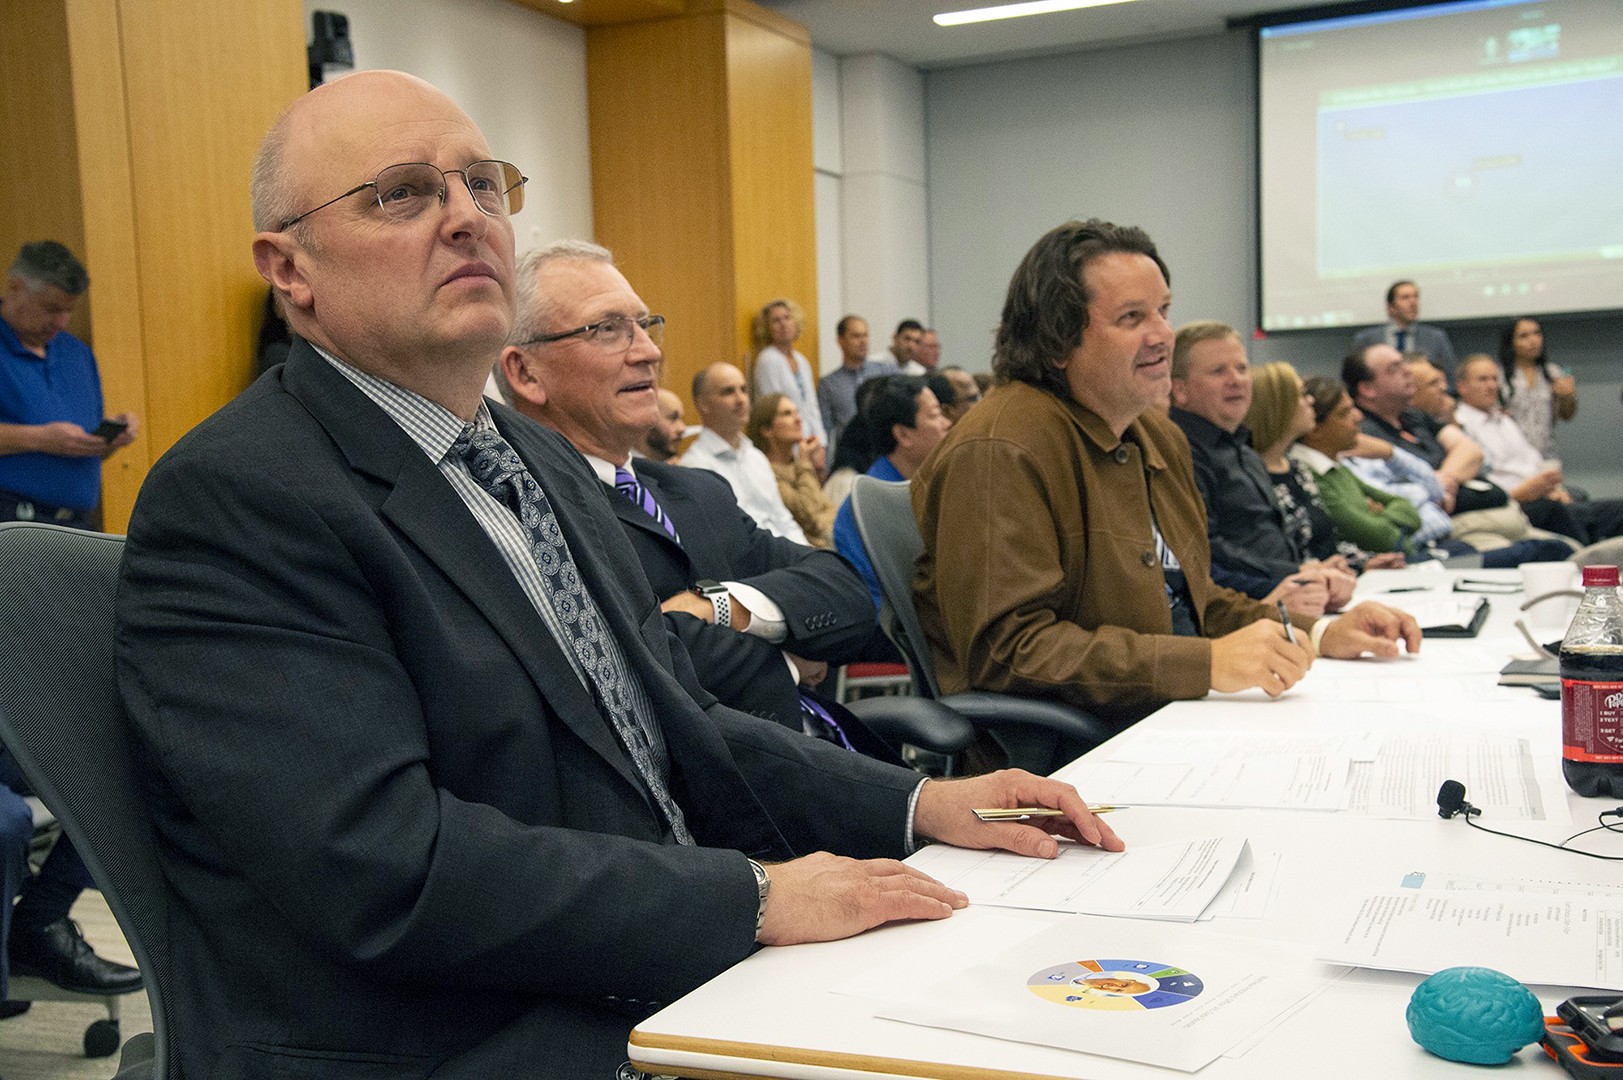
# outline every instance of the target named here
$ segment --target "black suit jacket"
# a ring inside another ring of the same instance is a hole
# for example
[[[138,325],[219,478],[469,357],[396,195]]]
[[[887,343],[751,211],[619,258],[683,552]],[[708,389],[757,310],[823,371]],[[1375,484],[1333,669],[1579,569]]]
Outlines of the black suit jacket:
[[[496,423],[547,492],[586,586],[646,686],[670,749],[672,789],[702,847],[674,847],[610,729],[488,539],[423,450],[346,379],[300,341],[287,361],[180,441],[152,470],[133,515],[118,599],[119,681],[146,764],[162,862],[174,891],[172,1033],[185,1077],[376,1077],[605,1076],[625,1057],[625,1036],[643,1002],[676,997],[749,953],[753,942],[756,885],[742,852],[771,859],[825,847],[859,856],[898,855],[915,774],[867,761],[715,704],[696,684],[596,478],[562,438],[503,408]]]
[[[855,658],[876,628],[874,612],[860,577],[841,556],[778,537],[760,527],[739,506],[728,481],[713,472],[635,459],[633,470],[673,523],[683,543],[676,543],[648,514],[617,493],[610,494],[616,514],[658,598],[665,599],[705,579],[736,581],[758,589],[784,609],[787,638],[779,645],[680,613],[666,616],[693,659],[702,685],[726,704],[800,730],[799,691],[780,653],[782,649],[836,666]]]

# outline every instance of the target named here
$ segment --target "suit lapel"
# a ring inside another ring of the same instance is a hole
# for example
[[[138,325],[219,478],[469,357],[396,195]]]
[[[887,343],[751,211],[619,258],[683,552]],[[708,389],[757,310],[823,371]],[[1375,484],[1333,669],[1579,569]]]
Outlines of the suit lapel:
[[[652,473],[634,468],[638,480],[653,497],[671,521],[679,536],[699,535],[700,525],[692,520],[689,501],[680,491],[663,487]],[[672,538],[649,514],[616,492],[614,502],[616,516],[621,520],[646,533],[668,549],[683,564],[685,577],[691,560],[685,547]]]
[[[289,357],[283,384],[322,425],[355,470],[387,486],[378,511],[451,580],[473,606],[496,629],[560,719],[617,770],[646,799],[645,788],[556,641],[514,579],[502,557],[437,467],[391,418],[306,344],[298,341]],[[571,536],[571,551],[579,550]]]

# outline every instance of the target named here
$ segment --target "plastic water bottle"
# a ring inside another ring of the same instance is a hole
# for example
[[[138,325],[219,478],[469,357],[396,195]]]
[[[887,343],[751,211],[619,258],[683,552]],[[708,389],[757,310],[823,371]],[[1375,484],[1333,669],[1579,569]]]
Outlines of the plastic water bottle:
[[[1584,596],[1560,648],[1563,774],[1571,789],[1586,797],[1623,798],[1623,600],[1618,593],[1619,571],[1617,566],[1588,566],[1583,569]]]

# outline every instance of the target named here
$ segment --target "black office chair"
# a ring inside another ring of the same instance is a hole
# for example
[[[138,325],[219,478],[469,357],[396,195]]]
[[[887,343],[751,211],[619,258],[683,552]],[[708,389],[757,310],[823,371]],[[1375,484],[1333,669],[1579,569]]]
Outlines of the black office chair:
[[[37,792],[70,836],[128,940],[144,978],[155,1030],[150,1040],[139,1035],[126,1044],[120,1076],[167,1077],[165,988],[171,979],[166,913],[170,892],[157,860],[153,829],[133,767],[134,749],[114,677],[114,595],[124,538],[31,522],[0,523],[0,670],[0,735]]]
[[[924,546],[912,509],[909,483],[884,481],[862,475],[855,481],[850,498],[856,525],[882,589],[881,626],[901,652],[913,676],[915,695],[940,700],[997,743],[1010,764],[1044,775],[1109,738],[1116,732],[1099,718],[1065,703],[980,690],[942,696],[933,668],[933,660],[916,613],[912,588],[914,569]]]

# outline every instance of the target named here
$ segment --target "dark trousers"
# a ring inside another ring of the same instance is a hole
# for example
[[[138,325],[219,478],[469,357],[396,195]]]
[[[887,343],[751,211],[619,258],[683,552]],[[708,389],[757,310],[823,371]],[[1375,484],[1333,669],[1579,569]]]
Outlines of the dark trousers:
[[[23,796],[32,791],[9,752],[0,747],[0,891],[0,992],[1,999],[6,992],[9,970],[8,947],[12,927],[40,928],[65,918],[81,891],[93,885],[89,872],[66,834],[59,837],[36,878],[28,873],[27,857],[33,833],[32,811]],[[10,900],[20,895],[15,907]]]
[[[1586,534],[1580,538],[1586,545],[1623,535],[1623,499],[1593,499],[1572,502],[1570,511]]]
[[[1574,513],[1575,507],[1552,499],[1544,498],[1521,503],[1524,512],[1533,526],[1571,538],[1581,544],[1588,543],[1587,532]]]
[[[15,521],[35,521],[85,529],[93,528],[92,511],[57,506],[33,500],[13,492],[0,489],[0,522]]]

